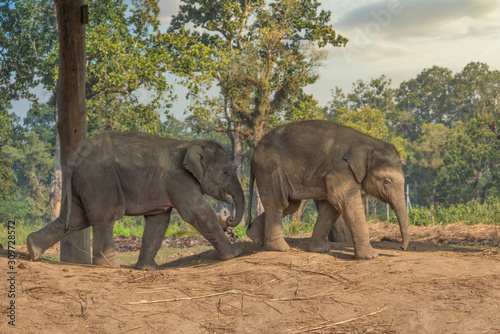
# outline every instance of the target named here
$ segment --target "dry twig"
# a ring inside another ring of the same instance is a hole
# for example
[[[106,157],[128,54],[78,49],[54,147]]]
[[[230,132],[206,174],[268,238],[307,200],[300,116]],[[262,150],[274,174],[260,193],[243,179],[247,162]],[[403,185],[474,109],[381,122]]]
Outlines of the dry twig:
[[[388,306],[387,306],[382,309],[377,311],[354,318],[334,323],[330,324],[323,325],[311,328],[306,328],[308,329],[301,328],[297,331],[293,332],[293,334],[307,333],[308,332],[315,331],[328,328],[347,323],[357,320],[361,319],[380,313],[388,308]],[[282,332],[280,333],[288,332],[292,332],[293,330],[294,329],[290,329]]]
[[[140,325],[138,326],[130,329],[124,330],[126,331],[122,331],[118,333],[116,334],[119,334],[126,333],[132,331],[136,329],[138,329],[142,327],[142,325]]]
[[[234,290],[230,290],[228,291],[222,292],[205,295],[199,296],[188,297],[176,298],[161,300],[146,301],[132,302],[127,303],[127,305],[153,304],[154,303],[163,303],[179,301],[188,300],[192,300],[212,297],[230,294],[237,294],[247,296],[260,298],[265,297],[269,297],[266,295],[258,295],[246,293],[241,291]]]

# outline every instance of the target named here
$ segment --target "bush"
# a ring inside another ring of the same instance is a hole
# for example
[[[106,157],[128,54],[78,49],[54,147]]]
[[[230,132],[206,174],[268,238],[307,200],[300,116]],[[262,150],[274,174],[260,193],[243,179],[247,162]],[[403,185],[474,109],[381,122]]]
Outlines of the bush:
[[[114,235],[120,234],[126,236],[135,235],[133,236],[142,237],[144,230],[143,221],[143,216],[126,216],[121,219],[115,223],[114,230]]]
[[[40,223],[34,224],[30,223],[26,223],[21,220],[15,220],[15,224],[16,246],[26,243],[27,236],[31,233],[37,231],[42,228],[45,224]],[[8,248],[8,231],[11,231],[12,229],[8,230],[8,220],[4,220],[0,225],[0,243],[4,248]]]
[[[142,216],[126,216],[121,219],[115,223],[114,230],[114,235],[121,234],[125,236],[133,235],[142,238],[144,231],[144,220]],[[199,237],[200,235],[198,231],[193,227],[189,224],[183,221],[180,218],[177,213],[173,212],[170,221],[169,226],[165,235],[168,236],[179,237],[183,237],[194,236]]]
[[[442,224],[461,222],[468,224],[481,224],[500,225],[500,198],[496,197],[489,197],[482,205],[475,200],[474,200],[464,204],[458,204],[452,205],[446,208],[441,205],[438,205],[435,212],[436,221]]]
[[[431,207],[430,209],[423,207],[414,207],[413,211],[408,214],[408,220],[411,225],[424,226],[435,224],[445,225],[460,222],[467,224],[481,224],[500,225],[500,198],[496,197],[489,197],[485,203],[481,204],[474,200],[467,203],[457,204],[451,205],[446,207],[441,204],[435,207]],[[397,219],[393,217],[390,222],[397,223]]]
[[[419,226],[427,226],[432,224],[433,222],[432,218],[432,214],[430,210],[426,208],[417,206],[413,208],[413,209],[408,215],[408,220],[409,224]]]

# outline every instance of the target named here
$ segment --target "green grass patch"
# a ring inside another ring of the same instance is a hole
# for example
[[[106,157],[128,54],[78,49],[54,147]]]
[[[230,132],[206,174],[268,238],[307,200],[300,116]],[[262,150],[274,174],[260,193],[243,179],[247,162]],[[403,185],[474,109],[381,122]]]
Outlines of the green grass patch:
[[[474,200],[466,203],[456,204],[447,206],[439,205],[430,208],[420,207],[414,207],[412,211],[408,215],[408,219],[410,224],[418,226],[439,225],[445,225],[460,222],[471,225],[474,224],[500,225],[500,198],[496,197],[489,197],[485,203],[481,204]],[[393,217],[390,222],[397,223],[397,219]]]
[[[10,224],[11,228],[8,228],[8,221],[3,222],[0,225],[0,243],[6,250],[8,246],[8,239],[10,231],[15,231],[15,244],[18,245],[25,244],[27,238],[29,234],[36,231],[40,229],[44,226],[42,223],[30,224],[20,220],[15,220],[15,229],[12,228],[13,224]]]
[[[142,216],[126,216],[121,219],[115,223],[114,230],[114,235],[120,234],[126,236],[134,235],[142,238],[144,230],[144,220]],[[170,221],[169,226],[166,232],[165,236],[178,237],[201,237],[200,233],[191,225],[185,222],[180,218],[176,212],[173,212]]]

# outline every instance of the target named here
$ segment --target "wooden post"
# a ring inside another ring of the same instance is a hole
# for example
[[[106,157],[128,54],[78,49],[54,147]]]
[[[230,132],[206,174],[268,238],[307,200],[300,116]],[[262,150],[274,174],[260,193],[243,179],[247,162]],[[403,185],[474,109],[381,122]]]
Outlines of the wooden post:
[[[58,120],[57,125],[60,141],[61,163],[63,174],[63,198],[65,198],[64,185],[68,181],[66,177],[66,167],[70,156],[87,136],[85,96],[86,49],[85,40],[85,26],[84,21],[86,8],[83,0],[55,0],[59,35],[59,73],[57,93]],[[90,227],[82,231],[76,232],[61,240],[61,261],[76,263],[91,263],[90,248]]]

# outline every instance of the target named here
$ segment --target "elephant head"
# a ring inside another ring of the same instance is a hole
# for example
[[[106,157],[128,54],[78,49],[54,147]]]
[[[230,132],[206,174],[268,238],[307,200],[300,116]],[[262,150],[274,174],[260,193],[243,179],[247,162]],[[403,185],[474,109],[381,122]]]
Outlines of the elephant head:
[[[186,153],[183,161],[183,165],[197,180],[200,184],[201,190],[206,194],[211,196],[216,199],[230,204],[230,201],[226,194],[232,197],[236,209],[233,216],[228,218],[226,222],[228,226],[233,227],[237,225],[242,220],[245,203],[244,193],[236,173],[236,168],[230,161],[221,147],[213,142],[205,141],[203,142],[197,142],[189,147]]]
[[[404,251],[408,247],[409,239],[409,235],[404,188],[405,181],[403,173],[401,160],[399,154],[393,145],[384,143],[384,145],[376,148],[372,146],[366,145],[356,146],[351,148],[344,157],[358,182],[366,193],[390,205],[395,212],[399,223],[403,242],[401,247]]]

